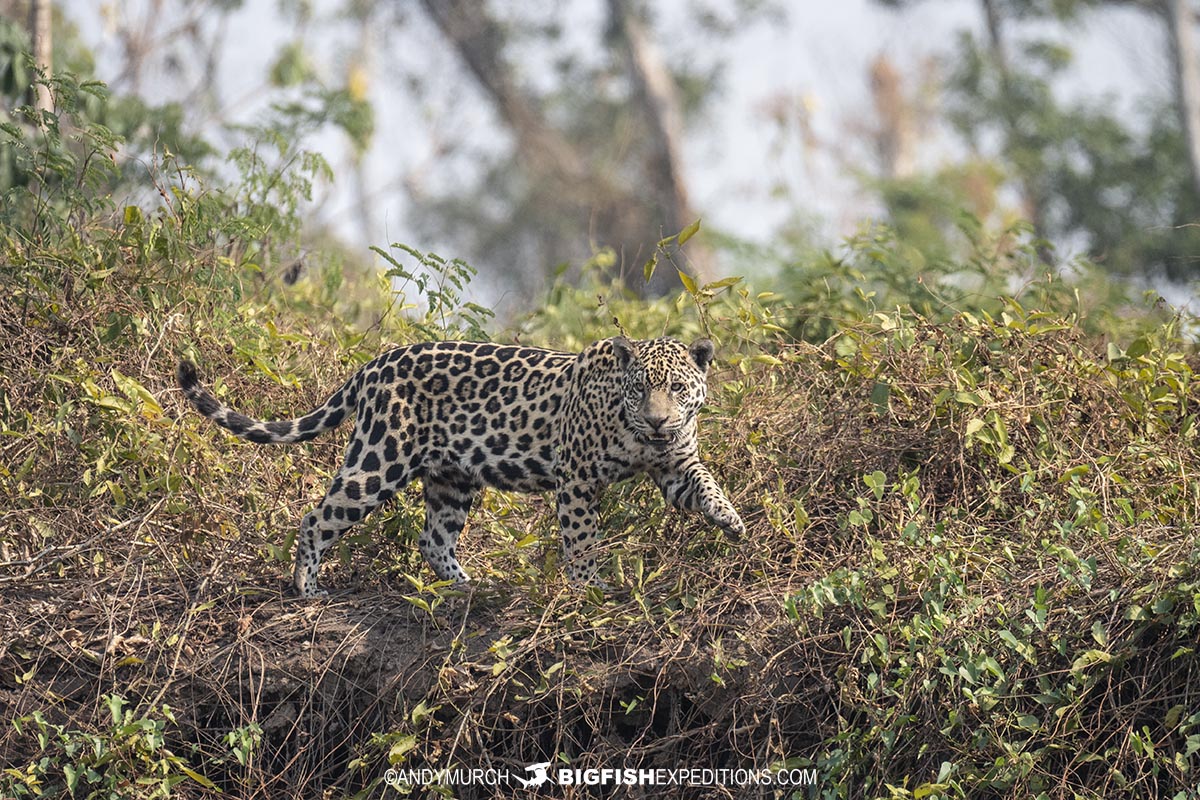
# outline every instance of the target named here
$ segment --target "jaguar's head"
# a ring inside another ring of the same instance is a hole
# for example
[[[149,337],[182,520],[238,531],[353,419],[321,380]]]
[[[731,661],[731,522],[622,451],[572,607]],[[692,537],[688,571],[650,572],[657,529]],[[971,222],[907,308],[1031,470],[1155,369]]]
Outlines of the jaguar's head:
[[[637,437],[645,443],[657,448],[665,449],[694,431],[694,419],[707,398],[707,370],[714,357],[714,345],[709,339],[700,339],[689,346],[670,338],[634,342],[624,337],[615,337],[611,341],[622,375],[622,395],[627,418]]]

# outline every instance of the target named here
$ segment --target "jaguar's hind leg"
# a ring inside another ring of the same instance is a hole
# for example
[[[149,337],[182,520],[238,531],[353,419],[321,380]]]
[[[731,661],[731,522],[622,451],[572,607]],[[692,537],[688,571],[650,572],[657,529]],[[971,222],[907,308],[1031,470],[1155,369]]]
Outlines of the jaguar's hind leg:
[[[437,473],[424,477],[423,488],[426,510],[426,516],[423,530],[418,542],[421,553],[440,580],[449,580],[458,583],[467,583],[470,579],[457,560],[456,553],[457,540],[463,528],[469,511],[481,487],[466,475],[461,473]]]
[[[368,472],[344,467],[333,480],[325,497],[315,509],[304,517],[300,528],[294,560],[294,585],[301,597],[314,597],[325,593],[317,586],[317,577],[323,554],[351,527],[362,520],[379,505],[392,497],[410,481],[410,471],[402,465],[393,465],[384,471]]]
[[[596,485],[583,481],[561,480],[557,490],[557,510],[562,534],[562,556],[568,580],[578,587],[592,586],[604,587],[603,582],[597,579],[598,567],[596,545],[599,539],[597,505],[600,492]]]

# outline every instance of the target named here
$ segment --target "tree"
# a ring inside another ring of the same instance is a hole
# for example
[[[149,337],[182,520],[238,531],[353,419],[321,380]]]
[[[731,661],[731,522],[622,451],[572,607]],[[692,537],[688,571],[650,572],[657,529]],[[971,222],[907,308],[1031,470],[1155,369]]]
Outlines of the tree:
[[[218,84],[224,32],[242,12],[239,0],[165,0],[147,5],[116,4],[108,19],[117,53],[115,93],[134,98],[152,80],[157,97],[172,96],[191,130],[200,131],[222,151],[238,145],[247,99],[259,111],[267,102],[322,114],[353,139],[335,160],[341,201],[348,186],[356,196],[343,208],[317,207],[310,212],[317,224],[357,220],[348,233],[380,245],[378,195],[404,192],[412,244],[443,248],[479,266],[485,286],[528,302],[553,271],[598,270],[647,295],[678,290],[674,270],[658,269],[650,286],[642,286],[643,266],[660,243],[701,217],[689,190],[682,148],[688,125],[710,112],[722,66],[721,48],[707,46],[771,11],[773,0],[693,0],[667,8],[641,0],[568,0],[536,7],[500,0],[422,0],[418,3],[377,0],[279,4],[280,23],[293,31],[265,76],[247,75],[236,91]],[[380,158],[352,131],[371,115],[372,104],[403,109],[433,142],[427,169],[386,160],[395,175],[380,175]],[[711,258],[703,236],[691,239],[675,263],[702,279],[710,278]],[[476,124],[485,112],[499,124],[466,132],[465,118]],[[328,77],[341,71],[347,76],[343,87]]]
[[[870,82],[878,125],[873,134],[879,161],[880,175],[886,179],[903,179],[912,176],[916,169],[916,155],[918,122],[916,105],[905,95],[902,76],[890,58],[881,54],[873,62],[870,68]]]
[[[1200,197],[1200,59],[1195,40],[1195,12],[1188,0],[1163,0],[1163,13],[1168,31],[1176,97],[1175,101],[1181,118],[1193,184],[1196,194]]]
[[[691,203],[683,169],[682,143],[688,106],[678,81],[651,35],[645,12],[628,0],[608,0],[604,57],[598,66],[578,67],[550,94],[539,94],[519,82],[507,51],[509,35],[487,4],[463,0],[423,0],[423,6],[512,135],[516,161],[491,165],[481,188],[513,211],[496,215],[480,227],[479,204],[459,197],[438,199],[426,204],[425,218],[474,241],[473,258],[497,266],[522,289],[539,284],[545,268],[528,269],[529,262],[547,266],[585,260],[608,248],[615,254],[614,268],[635,286],[641,283],[641,265],[654,251],[655,243],[689,225],[698,215]],[[710,277],[711,257],[699,242],[693,239],[686,264],[702,279]],[[659,270],[648,285],[637,287],[646,294],[659,295],[678,287],[673,271]],[[620,92],[610,99],[595,88],[599,82],[620,84]],[[552,121],[549,108],[571,108],[572,115]],[[465,221],[471,220],[476,231],[463,231]],[[694,86],[696,93],[705,94],[710,86]]]
[[[29,12],[29,26],[33,59],[38,68],[48,75],[52,72],[53,67],[52,12],[50,0],[31,0]],[[33,87],[33,105],[43,111],[52,110],[53,105],[49,87],[44,83],[35,83]]]
[[[1117,115],[1104,99],[1061,102],[1055,90],[1071,60],[1071,49],[1047,32],[1046,22],[1076,22],[1110,2],[1082,0],[980,0],[986,37],[982,42],[972,31],[961,34],[944,87],[947,118],[977,159],[992,159],[1007,177],[1001,182],[1021,197],[1021,213],[1033,223],[1037,235],[1052,242],[1083,242],[1090,256],[1115,273],[1150,279],[1184,280],[1196,276],[1200,253],[1200,186],[1192,169],[1179,170],[1179,165],[1193,163],[1194,124],[1200,133],[1199,83],[1194,76],[1197,66],[1191,33],[1195,23],[1189,5],[1168,0],[1134,5],[1165,20],[1163,46],[1171,51],[1177,77],[1175,93],[1147,96],[1142,102],[1148,124],[1133,125]],[[1043,262],[1051,263],[1050,250],[1038,249]],[[1031,21],[1041,23],[1035,34]]]

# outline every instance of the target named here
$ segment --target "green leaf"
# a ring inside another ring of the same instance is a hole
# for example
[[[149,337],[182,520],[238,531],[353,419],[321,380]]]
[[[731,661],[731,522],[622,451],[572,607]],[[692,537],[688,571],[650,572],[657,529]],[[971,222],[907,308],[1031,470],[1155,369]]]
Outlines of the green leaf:
[[[678,245],[682,246],[699,231],[701,224],[700,218],[683,229],[676,238]]]
[[[1151,351],[1152,347],[1150,342],[1144,335],[1134,340],[1130,345],[1125,354],[1130,358],[1138,358],[1146,355]]]
[[[703,289],[713,291],[735,285],[743,280],[743,276],[731,276],[704,285]]]
[[[1071,668],[1073,672],[1080,672],[1088,668],[1097,664],[1109,664],[1112,660],[1112,656],[1108,653],[1104,651],[1093,649],[1089,649],[1075,659]]]
[[[677,273],[681,282],[688,293],[694,296],[697,294],[698,289],[695,280],[689,275],[681,270],[677,269]]]
[[[422,700],[411,710],[410,719],[414,725],[419,724],[437,711],[441,708],[440,704],[431,708]]]
[[[644,265],[643,269],[644,281],[649,282],[656,269],[658,261],[658,256],[656,252]]]
[[[877,381],[873,386],[870,397],[872,403],[875,408],[877,414],[882,416],[889,411],[890,386],[887,382],[881,381]]]
[[[1123,615],[1124,619],[1132,621],[1143,621],[1147,620],[1151,617],[1144,607],[1138,604],[1133,604],[1126,609]]]
[[[111,373],[115,384],[128,398],[141,404],[143,412],[149,416],[158,417],[162,416],[163,410],[152,393],[137,381],[125,375],[114,368]]]
[[[124,706],[124,701],[122,697],[116,694],[112,694],[105,698],[106,700],[111,719],[114,725],[122,724],[124,717],[122,710]]]
[[[1017,726],[1025,730],[1033,732],[1040,730],[1041,726],[1041,721],[1037,716],[1030,714],[1019,715],[1017,722]]]
[[[408,753],[416,747],[417,742],[417,738],[415,734],[407,734],[400,737],[393,743],[389,749],[387,757],[389,764],[396,764],[402,761]]]
[[[1072,467],[1063,472],[1058,482],[1065,483],[1071,482],[1075,478],[1087,475],[1091,470],[1089,465],[1085,464],[1081,464]]]
[[[190,768],[180,765],[180,770],[191,779],[202,786],[207,789],[216,790],[218,787],[210,779]]]
[[[863,475],[863,481],[872,491],[877,501],[882,499],[886,487],[887,481],[886,474],[881,471],[877,470],[869,474]]]
[[[432,614],[433,609],[426,599],[416,596],[404,596],[402,598],[415,607],[419,608],[427,613]]]

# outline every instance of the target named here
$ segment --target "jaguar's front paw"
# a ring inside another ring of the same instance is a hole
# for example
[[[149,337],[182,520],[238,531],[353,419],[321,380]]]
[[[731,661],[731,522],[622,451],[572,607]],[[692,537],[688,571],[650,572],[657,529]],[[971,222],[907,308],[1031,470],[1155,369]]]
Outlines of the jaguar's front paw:
[[[710,520],[720,528],[727,534],[734,538],[741,537],[745,532],[745,527],[744,523],[736,511],[731,507],[719,509],[714,513],[710,515]]]
[[[584,579],[568,578],[568,583],[571,588],[577,591],[585,592],[591,589],[599,590],[602,593],[608,593],[612,591],[611,585],[597,577],[593,577]]]
[[[581,559],[581,563],[567,565],[566,574],[568,583],[574,590],[585,591],[591,588],[595,588],[607,593],[612,588],[598,577],[598,568],[594,560]]]

